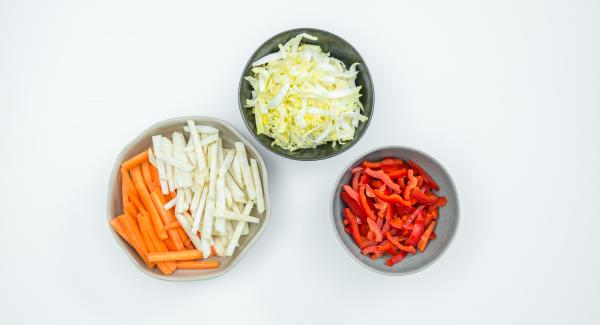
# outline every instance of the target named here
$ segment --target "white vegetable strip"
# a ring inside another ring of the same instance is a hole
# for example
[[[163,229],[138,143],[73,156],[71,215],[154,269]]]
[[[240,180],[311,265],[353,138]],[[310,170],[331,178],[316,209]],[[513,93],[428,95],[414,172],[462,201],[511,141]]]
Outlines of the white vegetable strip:
[[[198,169],[201,174],[205,171],[207,165],[206,163],[206,159],[204,155],[203,146],[201,139],[198,134],[193,120],[188,120],[187,123],[191,130],[190,135],[190,142],[192,142],[194,150],[196,161],[196,165]]]
[[[196,125],[195,128],[198,133],[207,134],[218,134],[219,130],[216,128],[210,126],[202,125]],[[184,131],[187,132],[191,132],[189,131],[193,128],[188,124],[188,126],[184,126]]]
[[[167,210],[169,210],[175,206],[176,204],[177,199],[175,198],[173,198],[173,199],[169,201],[164,205],[164,209]]]
[[[200,223],[202,215],[203,214],[206,203],[208,191],[208,187],[204,187],[201,194],[201,198],[197,208],[194,213],[194,220],[192,232],[195,233],[197,232],[200,226]],[[196,248],[200,249],[202,248],[198,247]]]
[[[208,194],[210,199],[215,200],[216,190],[216,180],[218,172],[217,168],[218,164],[218,145],[219,144],[215,143],[210,145],[210,154],[209,159],[210,157],[209,178],[209,190]]]
[[[233,150],[229,151],[228,151],[220,167],[218,175],[222,178],[224,177],[231,166],[232,163],[235,156],[235,152]]]
[[[225,184],[223,178],[218,178],[216,188],[217,192],[216,197],[216,204],[215,217],[217,218],[215,222],[215,230],[220,233],[224,233],[225,229],[224,219],[223,219],[225,211]]]
[[[258,168],[257,161],[254,159],[250,159],[251,169],[253,177],[253,179],[256,191],[256,204],[258,213],[263,213],[265,209],[265,205],[263,193],[261,180]]]
[[[244,192],[240,189],[238,185],[234,180],[232,176],[228,173],[227,173],[225,177],[225,183],[231,193],[232,196],[234,201],[243,203],[246,201]]]
[[[202,235],[202,247],[204,257],[210,256],[211,252],[210,247],[210,243],[209,239],[213,238],[212,237],[213,219],[214,214],[215,204],[214,200],[210,200],[210,188],[208,194],[209,199],[208,199],[203,218],[202,229],[201,233]]]
[[[187,218],[187,217],[182,214],[175,214],[176,217],[186,234],[190,239],[195,247],[199,250],[202,245],[201,239],[197,236],[196,232],[192,231],[192,227],[189,222]],[[210,252],[210,246],[209,248],[209,254]],[[208,255],[203,255],[205,256],[209,256],[210,254]]]
[[[160,135],[152,136],[152,141],[154,149],[154,154],[156,158],[156,166],[159,176],[160,183],[161,189],[162,194],[165,195],[169,193],[169,187],[167,182],[168,178],[164,162],[160,156],[159,156],[161,152],[160,147],[162,141]]]
[[[224,216],[225,219],[233,220],[244,221],[252,223],[259,223],[260,219],[256,217],[244,215],[233,211],[225,211]]]
[[[234,159],[232,163],[232,171],[231,173],[235,181],[239,186],[242,190],[244,188],[244,184],[243,182],[239,154],[238,155],[236,151]]]
[[[232,255],[239,240],[241,234],[246,223],[247,222],[241,221],[239,221],[236,225],[233,235],[229,243],[225,253],[226,256],[232,256]],[[246,204],[242,213],[243,216],[248,216],[253,208],[254,203],[255,202],[251,201],[247,203]]]
[[[239,162],[241,167],[242,173],[242,178],[245,185],[245,189],[250,200],[254,200],[256,196],[255,188],[253,182],[252,176],[248,162],[247,158],[244,144],[241,142],[236,142],[235,145],[237,153],[239,156]]]

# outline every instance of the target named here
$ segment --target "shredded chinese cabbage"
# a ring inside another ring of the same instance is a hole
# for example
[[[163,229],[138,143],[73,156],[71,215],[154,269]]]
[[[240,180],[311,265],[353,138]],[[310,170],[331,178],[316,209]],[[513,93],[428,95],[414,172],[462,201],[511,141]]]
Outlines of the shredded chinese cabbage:
[[[314,148],[329,141],[334,146],[352,140],[359,123],[366,121],[367,117],[361,114],[363,109],[359,100],[361,87],[355,84],[358,63],[353,63],[349,68],[341,61],[323,52],[319,45],[301,44],[301,39],[318,40],[313,36],[302,32],[279,47],[279,51],[267,55],[253,63],[253,76],[246,76],[245,80],[253,87],[252,98],[246,101],[246,107],[253,109],[258,134],[264,134],[274,139],[273,144],[291,151],[308,148]]]

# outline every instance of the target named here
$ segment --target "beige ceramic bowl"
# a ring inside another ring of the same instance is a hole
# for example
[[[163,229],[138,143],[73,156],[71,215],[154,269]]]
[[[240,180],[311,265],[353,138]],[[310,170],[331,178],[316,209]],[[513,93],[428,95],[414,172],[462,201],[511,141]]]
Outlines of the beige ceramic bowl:
[[[138,269],[151,276],[159,279],[175,281],[190,281],[210,279],[226,273],[237,263],[253,244],[262,232],[269,218],[270,210],[267,173],[264,162],[256,148],[230,125],[223,121],[215,118],[198,116],[189,116],[170,119],[156,123],[144,131],[124,148],[116,159],[109,181],[107,211],[107,225],[120,246]],[[233,148],[234,142],[240,141],[245,144],[248,157],[256,159],[261,173],[265,204],[265,210],[261,215],[254,209],[251,214],[260,218],[260,224],[250,224],[250,233],[240,238],[239,245],[232,257],[215,257],[209,259],[220,261],[220,267],[212,270],[179,270],[168,276],[163,275],[157,268],[150,270],[139,257],[135,250],[126,243],[110,226],[109,222],[116,216],[122,214],[123,208],[120,181],[120,166],[125,161],[151,146],[151,136],[159,134],[170,137],[174,131],[182,131],[186,121],[191,119],[197,124],[213,126],[220,130],[219,134],[223,141],[224,148]]]

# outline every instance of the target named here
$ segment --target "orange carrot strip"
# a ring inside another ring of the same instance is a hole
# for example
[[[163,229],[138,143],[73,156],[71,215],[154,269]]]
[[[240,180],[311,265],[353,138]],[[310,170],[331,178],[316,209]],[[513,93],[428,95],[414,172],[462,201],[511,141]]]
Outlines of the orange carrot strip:
[[[132,180],[134,184],[138,182],[145,184],[143,176],[141,171],[141,167],[140,166],[136,166],[130,170]]]
[[[151,192],[154,188],[152,177],[150,170],[150,164],[147,160],[141,164],[141,172],[143,177],[144,183],[149,191]]]
[[[148,260],[148,252],[140,231],[136,222],[133,220],[126,214],[118,217],[124,228],[130,237],[133,244],[133,248],[137,251],[139,255],[149,268],[153,268],[155,264]]]
[[[151,223],[147,214],[143,214],[139,213],[137,217],[142,234],[143,237],[149,252],[156,252],[157,248],[155,247],[153,242],[149,231],[152,227]],[[159,269],[163,274],[167,275],[171,274],[174,270],[168,265],[164,262],[155,263]]]
[[[157,234],[160,239],[166,239],[168,236],[165,230],[159,214],[151,199],[149,194],[146,189],[144,184],[137,181],[134,185],[137,190],[141,200],[145,208],[149,214]]]
[[[151,165],[150,166],[150,170],[152,182],[155,188],[157,188],[161,189],[159,173],[158,174],[158,170],[155,166]]]
[[[147,234],[155,249],[155,252],[164,252],[168,251],[163,241],[159,239],[156,233],[149,216],[146,214],[140,214],[139,217],[140,224],[143,230]],[[161,262],[157,264],[163,273],[164,274],[170,274],[176,270],[176,264],[172,262]],[[160,267],[162,263],[163,267]]]
[[[126,169],[127,170],[129,170],[139,165],[145,161],[148,161],[148,151],[145,151],[131,158],[122,164],[122,167]]]
[[[178,269],[214,269],[219,267],[219,262],[217,261],[178,261],[176,265]]]
[[[112,227],[128,244],[133,247],[133,244],[130,239],[122,225],[118,217],[112,219],[110,223]]]
[[[124,209],[125,213],[129,214],[132,216],[136,216],[138,212],[133,203],[129,202],[125,204]]]
[[[177,222],[176,218],[168,211],[164,209],[164,203],[162,195],[156,190],[151,193],[151,198],[154,205],[156,209],[159,213],[162,219],[165,224],[175,222]],[[167,230],[169,238],[171,238],[177,250],[181,250],[184,246],[182,241],[177,230],[173,229]]]
[[[171,261],[190,260],[200,259],[203,258],[202,252],[198,250],[181,250],[183,251],[160,252],[151,253],[149,256],[150,261],[155,262]]]
[[[176,222],[172,222],[165,224],[165,230],[167,230],[176,229],[180,227],[180,225],[178,221],[174,221]]]
[[[192,243],[191,241],[185,232],[180,226],[177,230],[178,231],[181,238],[186,249],[193,249],[195,248]]]

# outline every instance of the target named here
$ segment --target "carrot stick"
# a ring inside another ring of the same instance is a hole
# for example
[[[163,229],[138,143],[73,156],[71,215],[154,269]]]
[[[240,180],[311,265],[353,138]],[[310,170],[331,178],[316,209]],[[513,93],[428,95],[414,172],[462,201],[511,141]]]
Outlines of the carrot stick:
[[[153,244],[149,229],[153,228],[152,227],[151,223],[146,214],[139,213],[137,217],[142,234],[143,238],[145,242],[149,252],[156,252],[157,248]],[[159,269],[163,274],[168,275],[175,271],[164,262],[155,263]]]
[[[168,211],[164,209],[164,203],[163,198],[161,194],[156,190],[151,193],[151,198],[154,205],[156,209],[159,213],[162,219],[165,224],[175,222],[177,222],[176,218]],[[167,230],[169,238],[171,238],[177,250],[181,250],[184,246],[182,241],[177,230],[173,229]]]
[[[150,165],[150,170],[152,182],[155,188],[161,188],[159,175],[158,170],[155,166]]]
[[[141,167],[140,166],[136,166],[130,170],[132,180],[134,184],[138,182],[145,184],[143,176],[141,171]]]
[[[133,244],[128,236],[121,223],[118,217],[112,219],[110,223],[112,227],[129,245],[133,247]]]
[[[127,170],[129,170],[139,165],[145,161],[148,161],[148,151],[145,151],[131,158],[122,164],[122,167],[126,169]]]
[[[155,264],[148,260],[148,252],[140,231],[138,227],[137,222],[133,222],[129,215],[123,215],[118,217],[123,227],[130,237],[133,244],[133,248],[136,250],[139,255],[149,268],[153,268]]]
[[[182,240],[185,248],[188,249],[193,249],[195,248],[192,243],[191,241],[185,232],[181,227],[177,228],[177,229]]]
[[[168,237],[167,233],[164,229],[164,227],[158,212],[152,201],[149,194],[146,189],[144,184],[136,181],[135,186],[137,190],[141,200],[145,208],[149,214],[157,234],[160,239],[165,239]]]
[[[166,239],[165,238],[164,242],[169,252],[170,251],[178,251],[178,250],[173,241],[171,237],[170,237]]]
[[[157,252],[149,254],[150,261],[155,262],[171,261],[192,260],[204,258],[202,252],[198,250],[183,250],[181,251]]]
[[[217,261],[177,261],[177,265],[176,263],[178,269],[214,269],[219,267],[219,262]]]
[[[147,214],[141,214],[137,216],[139,216],[140,226],[145,234],[146,233],[150,241],[154,247],[155,252],[166,252],[167,248],[162,240],[159,239],[152,225],[150,218]],[[163,274],[168,275],[176,270],[176,264],[172,262],[158,262],[157,265]]]
[[[172,222],[165,224],[165,230],[178,229],[176,228],[180,227],[180,225],[178,221],[174,221],[176,222]]]
[[[141,164],[141,172],[143,177],[144,183],[149,191],[151,192],[154,188],[152,177],[150,170],[150,164],[147,160]]]
[[[130,214],[132,216],[136,216],[138,212],[133,203],[129,202],[127,203],[126,203],[124,207],[124,211],[126,214]]]

